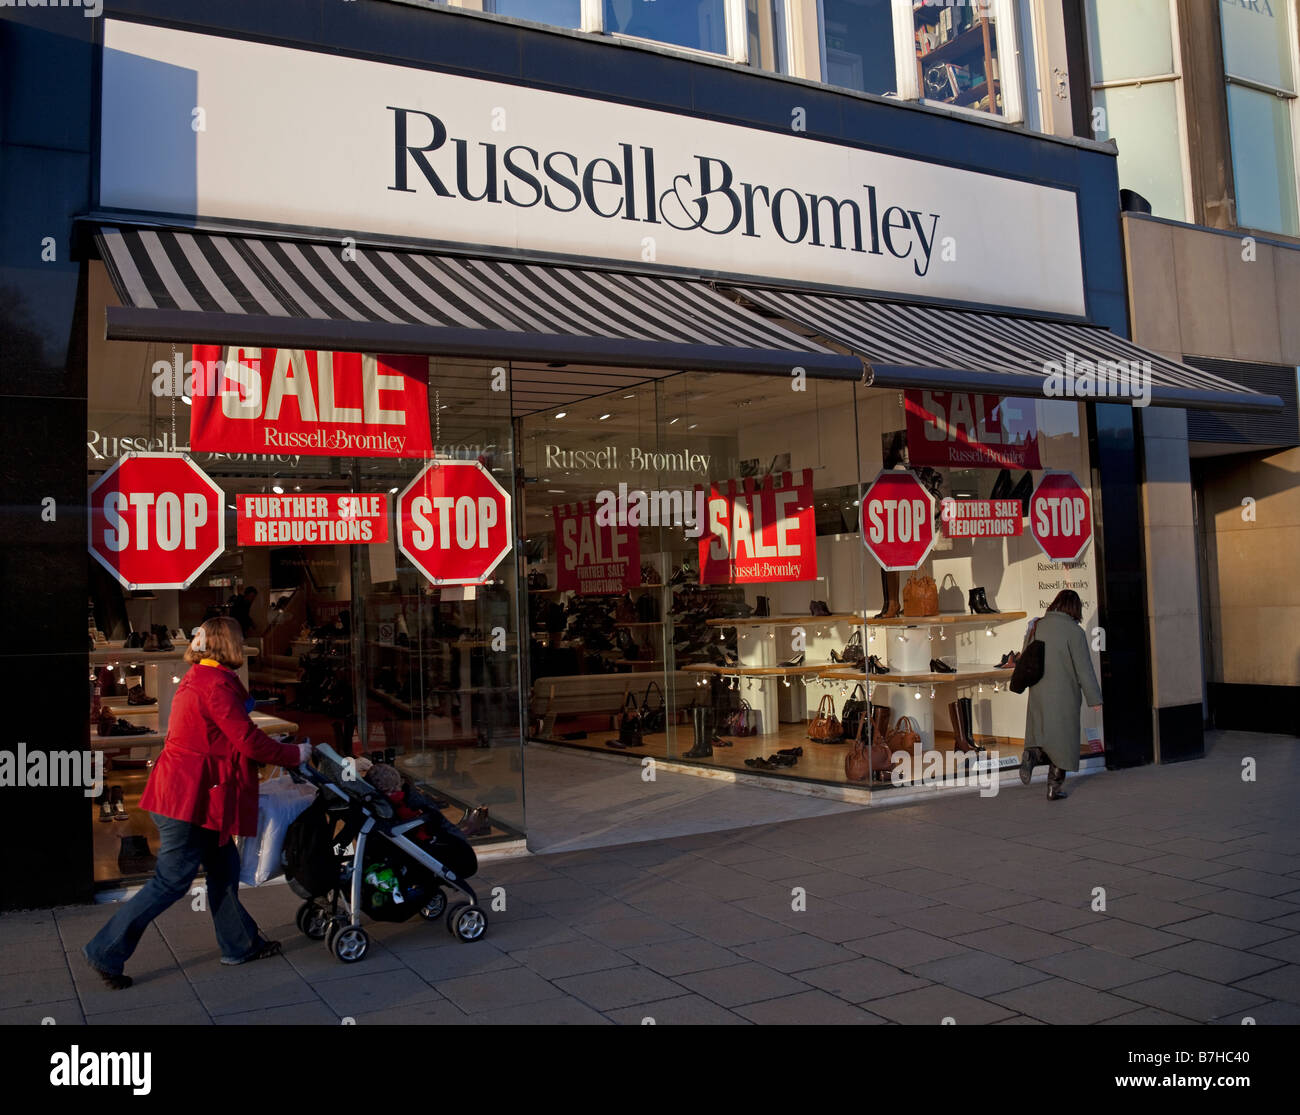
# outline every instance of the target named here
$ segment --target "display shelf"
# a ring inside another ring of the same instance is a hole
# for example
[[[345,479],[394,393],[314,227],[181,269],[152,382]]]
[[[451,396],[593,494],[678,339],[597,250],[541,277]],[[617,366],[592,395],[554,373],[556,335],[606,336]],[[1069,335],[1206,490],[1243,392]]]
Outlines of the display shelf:
[[[93,724],[90,729],[91,735],[91,747],[96,750],[112,750],[145,746],[155,746],[164,743],[165,734],[160,732],[143,733],[129,736],[99,736]],[[255,726],[267,734],[297,733],[298,724],[267,714],[253,712],[250,716]],[[143,715],[137,712],[130,715]]]
[[[927,53],[918,55],[918,60],[928,66],[952,61],[957,58],[972,54],[984,54],[984,40],[982,20],[965,29]]]
[[[989,625],[1017,620],[1026,618],[1028,613],[1023,611],[1012,611],[984,614],[967,614],[959,613],[909,617],[903,616],[888,618],[870,618],[852,617],[856,624],[871,627],[928,627],[970,625]]]
[[[781,666],[763,667],[739,665],[735,666],[723,666],[715,664],[693,664],[680,667],[681,671],[722,675],[755,676],[797,676],[817,674],[827,669],[826,664],[819,664],[785,667]]]
[[[90,665],[107,665],[129,660],[139,665],[162,661],[176,661],[182,659],[188,644],[179,644],[169,651],[147,651],[141,648],[126,648],[118,644],[113,646],[88,652]],[[244,646],[245,659],[258,656],[258,651],[256,647]]]
[[[990,666],[977,666],[973,668],[959,667],[956,673],[908,673],[868,674],[860,670],[847,670],[840,668],[823,668],[818,677],[826,679],[858,682],[869,681],[875,684],[932,684],[959,684],[989,680],[1005,680],[1009,682],[1014,670]]]
[[[862,624],[862,618],[855,614],[834,614],[824,615],[757,617],[758,616],[712,619],[705,621],[707,626],[719,627],[730,626],[796,626],[821,623],[826,624],[845,622],[856,625]]]

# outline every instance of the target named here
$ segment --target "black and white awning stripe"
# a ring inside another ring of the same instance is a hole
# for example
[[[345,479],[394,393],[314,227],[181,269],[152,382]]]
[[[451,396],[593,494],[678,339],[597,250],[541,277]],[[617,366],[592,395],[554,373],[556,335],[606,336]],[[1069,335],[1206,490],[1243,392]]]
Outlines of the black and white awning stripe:
[[[875,385],[962,390],[985,390],[991,393],[1041,395],[1053,365],[1073,368],[1080,362],[1150,362],[1151,402],[1162,405],[1224,409],[1271,409],[1281,401],[1221,377],[1162,357],[1097,326],[922,305],[893,303],[820,294],[737,288],[745,300],[772,315],[801,325],[854,351],[872,364]]]
[[[104,228],[99,233],[101,251],[124,305],[109,311],[110,338],[145,340],[176,339],[438,354],[480,358],[550,360],[631,367],[779,372],[803,365],[812,374],[860,375],[860,364],[743,308],[705,284],[672,278],[508,261],[472,259],[405,250],[158,228]]]

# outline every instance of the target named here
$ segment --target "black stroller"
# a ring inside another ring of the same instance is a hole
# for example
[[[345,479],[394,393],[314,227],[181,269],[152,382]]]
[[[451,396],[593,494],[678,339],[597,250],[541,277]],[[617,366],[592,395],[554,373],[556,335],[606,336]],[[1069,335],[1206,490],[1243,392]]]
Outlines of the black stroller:
[[[345,964],[361,960],[368,950],[369,936],[361,926],[361,913],[377,921],[400,922],[417,913],[427,921],[436,921],[445,914],[448,931],[464,944],[483,938],[488,918],[466,880],[477,872],[477,857],[467,841],[431,802],[409,788],[405,800],[421,815],[409,820],[396,820],[392,802],[356,773],[331,747],[314,747],[315,764],[287,770],[293,780],[317,786],[316,800],[289,826],[282,856],[289,887],[306,900],[297,913],[296,925],[309,939],[323,940],[331,953]],[[469,898],[449,905],[445,887]],[[422,828],[433,838],[418,842],[410,836]]]

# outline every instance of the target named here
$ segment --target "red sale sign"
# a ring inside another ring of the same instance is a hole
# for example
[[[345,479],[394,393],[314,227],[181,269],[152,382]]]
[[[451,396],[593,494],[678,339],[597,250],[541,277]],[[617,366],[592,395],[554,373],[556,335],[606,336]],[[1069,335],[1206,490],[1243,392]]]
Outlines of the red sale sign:
[[[883,568],[889,571],[913,570],[920,567],[934,546],[936,536],[933,525],[934,497],[911,471],[890,470],[880,472],[864,494],[860,504],[861,531],[864,544]]]
[[[194,345],[189,390],[192,398],[190,449],[226,453],[391,457],[425,457],[433,454],[428,411],[429,357],[241,347]]]
[[[908,390],[904,392],[909,463],[913,466],[926,465],[943,468],[1009,468],[1030,470],[1041,468],[1034,401],[962,392]]]
[[[386,494],[364,494],[334,493],[325,495],[255,495],[243,494],[238,497],[237,540],[239,545],[304,545],[342,543],[380,543],[388,540],[388,502]]]
[[[1023,511],[1020,499],[978,500],[958,500],[948,497],[941,500],[941,514],[944,535],[951,538],[990,538],[1020,536],[1023,532]]]
[[[796,477],[789,472],[756,481],[753,477],[711,484],[706,510],[706,528],[699,541],[700,584],[717,584],[814,580],[817,575],[816,533],[811,469],[804,469]]]
[[[572,505],[553,506],[557,568],[556,588],[589,595],[618,594],[641,584],[639,530],[635,526],[618,524],[617,517],[599,516],[596,505],[589,502]]]

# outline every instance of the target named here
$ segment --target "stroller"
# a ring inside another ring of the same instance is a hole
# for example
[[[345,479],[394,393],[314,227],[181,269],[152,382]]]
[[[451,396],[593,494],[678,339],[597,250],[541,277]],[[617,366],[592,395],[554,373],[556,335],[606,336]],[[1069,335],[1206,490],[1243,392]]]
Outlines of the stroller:
[[[306,900],[297,912],[296,925],[309,939],[322,940],[337,960],[351,964],[365,957],[370,938],[360,924],[362,912],[375,921],[401,922],[418,913],[425,921],[436,921],[445,914],[448,931],[464,944],[478,940],[486,933],[487,917],[466,879],[477,872],[477,859],[471,846],[432,803],[410,787],[406,794],[407,805],[419,813],[414,819],[398,820],[392,801],[360,776],[350,774],[344,760],[331,748],[322,744],[312,750],[316,764],[287,769],[293,780],[317,786],[317,797],[287,830],[282,858],[290,888]],[[449,906],[444,887],[468,897]],[[418,843],[412,836],[422,828],[432,838]]]

